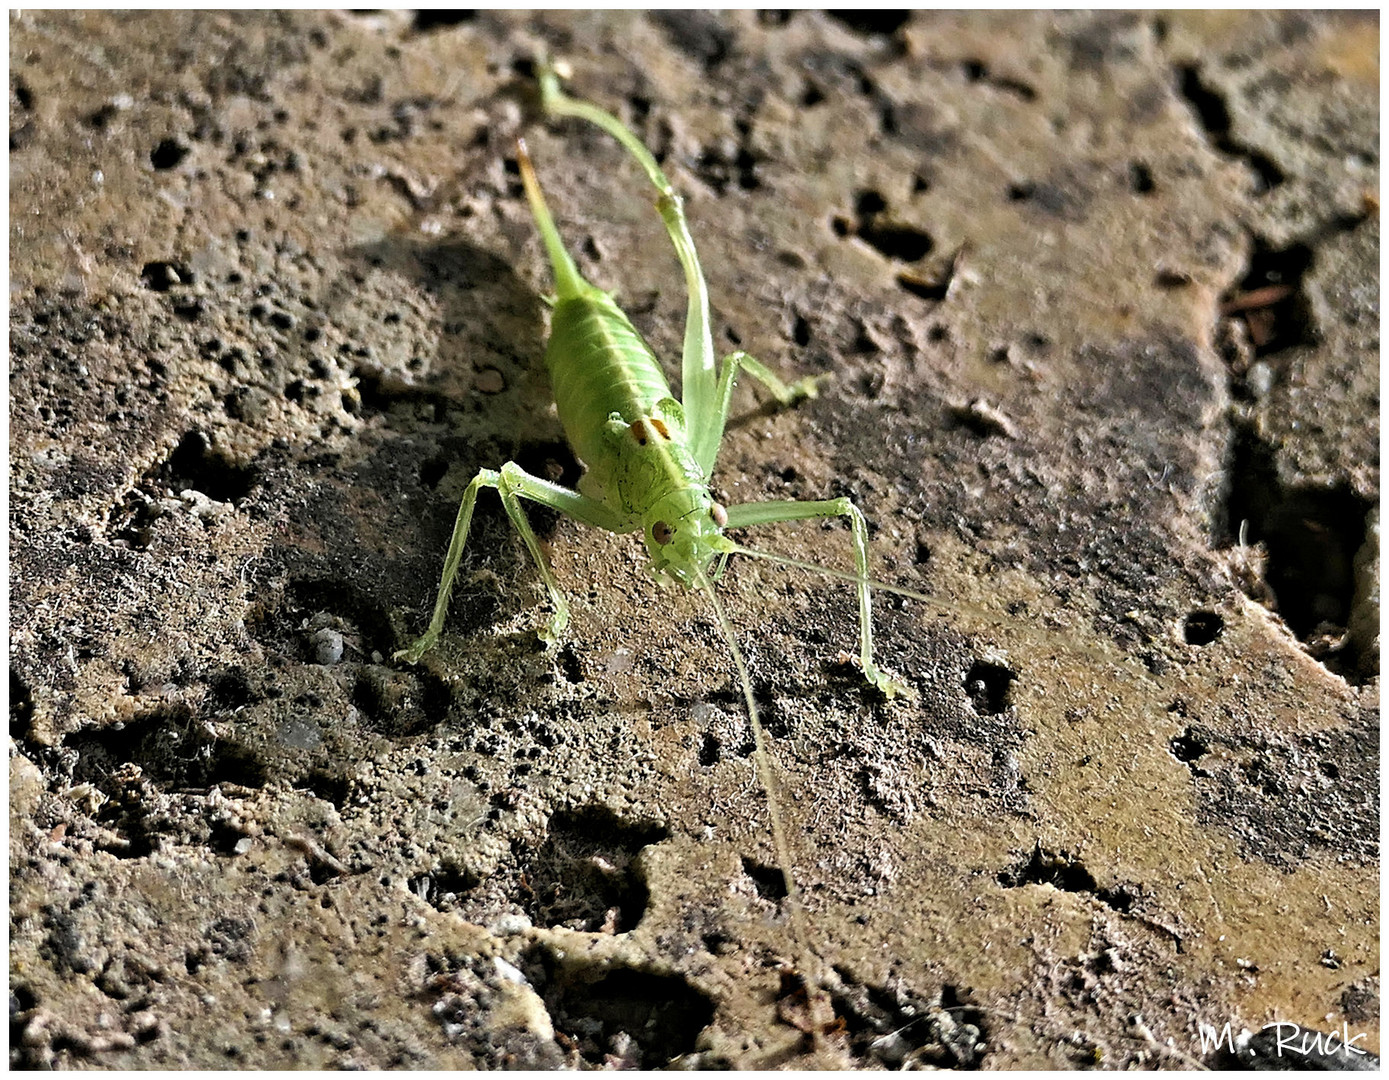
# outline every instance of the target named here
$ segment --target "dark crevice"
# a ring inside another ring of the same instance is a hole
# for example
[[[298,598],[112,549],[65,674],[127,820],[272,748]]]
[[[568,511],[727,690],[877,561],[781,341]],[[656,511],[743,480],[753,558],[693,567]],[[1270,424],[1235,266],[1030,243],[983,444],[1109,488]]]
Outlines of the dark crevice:
[[[408,381],[396,372],[391,372],[372,366],[356,366],[352,372],[359,404],[351,411],[363,416],[387,412],[395,402],[422,402],[434,405],[436,422],[443,422],[451,403],[449,399],[430,386]]]
[[[420,466],[420,485],[427,489],[436,489],[446,475],[454,460],[452,455],[442,452],[426,459]]]
[[[174,138],[165,138],[150,152],[150,162],[155,169],[163,171],[174,168],[183,161],[190,152],[190,148],[184,145]]]
[[[510,458],[527,473],[571,489],[577,486],[583,470],[568,443],[560,440],[529,441],[517,446]],[[560,518],[559,513],[538,503],[527,503],[526,513],[537,536],[546,539],[552,536]]]
[[[34,706],[31,690],[12,667],[10,673],[10,710],[9,729],[11,737],[22,744],[29,738]]]
[[[959,68],[966,81],[972,83],[983,83],[1026,102],[1034,101],[1037,96],[1036,91],[1026,83],[1013,78],[992,76],[987,65],[979,59],[968,59],[960,62]]]
[[[1312,248],[1300,242],[1277,250],[1256,236],[1247,274],[1222,301],[1222,316],[1243,321],[1252,358],[1266,357],[1293,347],[1316,344],[1316,335],[1309,303],[1303,290],[1303,279],[1313,265],[1314,255]],[[1250,356],[1228,357],[1235,375],[1244,375]]]
[[[934,248],[934,241],[929,234],[913,226],[883,221],[875,219],[861,224],[858,230],[859,237],[889,259],[901,262],[915,262],[927,256]]]
[[[1000,872],[996,880],[1005,888],[1015,888],[1031,885],[1049,885],[1061,891],[1091,894],[1104,905],[1120,913],[1129,913],[1141,896],[1134,886],[1121,884],[1108,888],[1100,888],[1096,880],[1076,855],[1064,851],[1056,852],[1047,850],[1038,845],[1027,858]]]
[[[1294,635],[1314,655],[1343,677],[1358,678],[1363,666],[1357,639],[1347,634],[1356,600],[1356,559],[1367,540],[1367,517],[1374,504],[1354,492],[1348,484],[1285,483],[1280,474],[1276,448],[1260,438],[1252,424],[1236,423],[1222,520],[1215,546],[1237,550],[1246,565],[1244,583],[1251,596],[1278,612]]]
[[[1194,611],[1187,614],[1183,620],[1182,627],[1183,640],[1188,644],[1196,646],[1204,646],[1214,643],[1224,631],[1224,620],[1218,613],[1209,611]]]
[[[583,667],[579,657],[571,645],[566,644],[560,648],[557,657],[557,665],[561,674],[568,683],[572,685],[578,684],[584,681]]]
[[[912,12],[905,10],[863,10],[829,10],[827,14],[853,32],[865,35],[891,35],[895,33],[910,21]]]
[[[107,511],[107,531],[112,540],[133,550],[145,550],[152,544],[154,524],[165,512],[160,500],[190,490],[199,492],[213,502],[235,503],[248,497],[256,488],[259,478],[254,468],[236,464],[215,447],[202,432],[194,431],[187,434],[167,459],[147,472],[136,486]]]
[[[352,790],[352,782],[349,777],[322,769],[311,769],[296,781],[296,787],[340,809],[344,807]]]
[[[176,261],[164,260],[146,262],[141,269],[141,278],[147,288],[157,292],[166,292],[177,286],[194,284],[195,274],[185,265]]]
[[[936,302],[944,301],[948,297],[954,275],[953,264],[948,271],[938,277],[930,277],[909,271],[899,272],[896,277],[897,284],[908,293],[925,300]]]
[[[1005,712],[1011,704],[1011,686],[1017,678],[1016,673],[1001,665],[976,659],[967,673],[964,685],[978,715],[996,715]]]
[[[234,464],[212,444],[202,432],[194,431],[185,436],[166,463],[167,486],[174,492],[191,489],[199,492],[216,502],[235,502],[245,498],[255,486],[256,478],[253,470]]]
[[[220,712],[232,713],[260,699],[258,693],[245,669],[238,667],[231,667],[214,672],[207,680],[208,691],[206,701],[211,708]]]
[[[562,1045],[571,1046],[587,1066],[609,1069],[661,1069],[696,1051],[700,1033],[713,1021],[714,1002],[679,976],[658,974],[625,967],[581,967],[571,961],[561,966],[544,946],[536,946],[524,955],[522,969],[541,996]]]
[[[753,883],[761,898],[778,904],[788,896],[785,876],[779,868],[760,863],[744,855],[741,861],[743,871]]]
[[[1153,194],[1156,186],[1151,169],[1142,162],[1134,161],[1129,164],[1128,171],[1128,184],[1131,191],[1136,194],[1144,195]]]
[[[535,925],[548,928],[560,926],[587,932],[625,933],[635,928],[645,911],[650,896],[636,860],[643,848],[669,838],[668,829],[649,821],[626,821],[599,805],[554,814],[544,842],[532,853],[520,855],[519,861],[529,887],[525,908]]]
[[[78,755],[72,774],[75,782],[89,782],[112,796],[115,804],[126,791],[122,783],[115,778],[125,764],[139,765],[140,775],[166,788],[203,788],[224,782],[258,789],[268,781],[267,769],[252,750],[229,739],[220,739],[210,727],[202,723],[185,707],[173,707],[141,714],[119,728],[89,729],[69,735],[64,741],[64,746]]]
[[[368,730],[392,739],[408,739],[433,731],[446,719],[453,702],[446,681],[424,669],[397,671],[373,665],[361,667],[350,691],[352,704],[360,711],[362,725]]]
[[[1198,775],[1204,774],[1193,764],[1210,751],[1209,742],[1193,726],[1188,726],[1181,734],[1172,738],[1169,744],[1172,754],[1178,760],[1186,764]]]
[[[743,191],[755,191],[763,185],[757,174],[759,160],[747,145],[745,139],[744,144],[734,148],[719,146],[705,149],[696,161],[696,172],[702,182],[721,195],[735,185]]]
[[[914,226],[893,218],[884,197],[877,190],[867,189],[860,192],[856,198],[853,218],[838,214],[830,223],[836,236],[845,237],[855,235],[886,258],[896,263],[917,263],[934,251],[935,243],[930,234]],[[939,286],[913,270],[901,272],[898,279],[902,287],[917,294],[934,298]]]
[[[409,890],[439,910],[446,912],[453,910],[455,903],[480,885],[483,880],[469,869],[446,862],[431,868],[429,872],[415,875],[406,880]]]
[[[1224,96],[1205,83],[1197,66],[1185,65],[1177,69],[1179,92],[1187,101],[1217,150],[1225,154],[1243,159],[1256,176],[1255,194],[1264,194],[1283,183],[1285,175],[1275,162],[1264,153],[1242,144],[1232,136],[1232,119]]]
[[[442,10],[428,9],[414,12],[412,26],[416,33],[424,34],[439,30],[445,30],[461,24],[474,21],[478,14],[476,10]]]
[[[348,577],[315,576],[292,580],[277,604],[273,598],[264,599],[252,610],[247,622],[249,631],[258,642],[283,656],[306,662],[318,662],[318,645],[308,629],[312,622],[314,631],[330,625],[346,635],[360,635],[360,651],[354,650],[353,655],[369,656],[374,650],[388,656],[396,646],[387,611]]]

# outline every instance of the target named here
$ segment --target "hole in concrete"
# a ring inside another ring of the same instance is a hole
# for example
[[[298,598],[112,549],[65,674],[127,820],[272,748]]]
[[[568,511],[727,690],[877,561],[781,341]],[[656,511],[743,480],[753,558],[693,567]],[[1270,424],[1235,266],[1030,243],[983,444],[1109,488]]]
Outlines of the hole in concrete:
[[[409,890],[441,911],[447,912],[452,910],[459,899],[477,887],[481,882],[477,875],[465,868],[446,862],[432,868],[429,872],[416,875],[406,880]]]
[[[148,262],[142,266],[140,276],[146,287],[156,292],[165,292],[177,286],[191,284],[194,278],[193,272],[183,265],[171,261],[160,260]]]
[[[904,10],[831,10],[826,13],[852,31],[866,35],[878,34],[887,35],[893,34],[910,20],[912,12]]]
[[[360,668],[351,691],[352,705],[358,709],[364,728],[389,738],[410,738],[434,730],[447,716],[453,700],[447,685],[440,677],[420,668],[398,671],[373,665]]]
[[[1305,244],[1296,244],[1280,249],[1274,249],[1257,237],[1247,273],[1238,285],[1222,302],[1222,315],[1243,321],[1247,328],[1247,337],[1256,357],[1265,357],[1296,346],[1316,344],[1316,335],[1309,305],[1302,290],[1302,279],[1313,263],[1313,250]]]
[[[1219,638],[1224,628],[1224,620],[1218,613],[1207,611],[1195,611],[1187,614],[1182,623],[1183,640],[1188,644],[1196,646],[1203,646],[1211,644]]]
[[[236,465],[214,448],[206,435],[198,431],[192,431],[185,436],[164,465],[168,487],[176,493],[185,490],[196,490],[214,502],[234,502],[247,496],[256,484],[253,470]]]
[[[1188,764],[1197,760],[1209,752],[1209,744],[1191,727],[1187,727],[1182,733],[1171,740],[1169,745],[1174,756],[1180,761]]]
[[[840,215],[833,219],[832,226],[837,236],[856,235],[888,259],[906,263],[916,262],[930,253],[936,247],[933,238],[923,230],[902,222],[884,219],[887,209],[887,202],[877,190],[868,189],[860,192],[855,201],[855,220],[851,221]]]
[[[111,846],[108,850],[122,858],[141,857],[153,851],[152,834],[162,827],[148,818],[153,809],[139,795],[140,789],[118,779],[127,763],[137,765],[145,780],[164,789],[201,789],[223,783],[258,789],[268,782],[268,768],[254,748],[221,737],[184,707],[173,707],[142,714],[126,722],[120,729],[106,728],[73,733],[63,740],[64,748],[77,754],[72,774],[75,783],[89,782],[111,797],[98,815],[129,841],[128,847]]]
[[[948,295],[954,274],[948,273],[938,280],[931,280],[916,274],[903,271],[895,277],[899,286],[913,295],[927,300],[939,302],[945,300]]]
[[[566,644],[559,651],[557,658],[558,665],[560,672],[567,682],[571,684],[577,684],[584,681],[583,667],[580,658],[571,645]]]
[[[787,897],[787,891],[785,877],[780,869],[756,861],[744,855],[741,860],[742,870],[751,880],[761,898],[778,904]]]
[[[1122,883],[1106,888],[1100,888],[1096,880],[1077,856],[1065,851],[1050,851],[1037,845],[1029,857],[1002,871],[997,876],[998,883],[1007,889],[1031,885],[1049,885],[1061,891],[1091,894],[1102,903],[1120,913],[1129,913],[1142,895],[1136,886]]]
[[[643,848],[669,838],[668,829],[649,821],[623,821],[605,807],[592,806],[554,814],[544,841],[534,853],[519,860],[530,889],[524,907],[535,925],[548,928],[558,926],[589,932],[621,933],[633,930],[646,910],[650,894],[635,861]]]
[[[165,138],[150,152],[150,161],[153,167],[158,170],[167,170],[176,167],[189,153],[190,149],[173,138]]]
[[[10,714],[9,729],[11,737],[21,742],[30,736],[30,725],[34,710],[32,694],[28,686],[12,668],[10,672]]]
[[[998,883],[1007,889],[1031,885],[1049,885],[1062,891],[1096,893],[1098,886],[1096,880],[1079,859],[1067,852],[1054,852],[1043,849],[1039,844],[1027,858],[997,874]]]
[[[1145,163],[1135,161],[1130,163],[1128,170],[1128,181],[1130,190],[1136,194],[1146,195],[1152,193],[1155,189],[1155,184],[1151,170]]]
[[[474,20],[478,13],[474,10],[431,10],[415,11],[413,18],[413,29],[418,33],[427,33],[437,30],[450,28]]]
[[[1011,704],[1011,685],[1017,678],[1016,674],[1004,666],[976,659],[965,677],[965,690],[979,715],[996,715],[1005,711]]]
[[[532,984],[539,990],[559,1038],[573,1046],[587,1065],[612,1069],[654,1069],[666,1067],[695,1051],[699,1033],[713,1021],[714,1002],[680,978],[625,968],[613,969],[594,981],[583,976],[597,973],[587,969],[563,971],[543,947],[528,952],[524,968]]]
[[[1268,601],[1307,649],[1346,678],[1354,677],[1360,666],[1355,640],[1345,636],[1355,600],[1355,558],[1367,539],[1367,515],[1373,506],[1344,484],[1331,487],[1309,484],[1286,484],[1281,480],[1275,449],[1258,437],[1252,426],[1238,424],[1233,448],[1223,532],[1218,538],[1217,547],[1251,546],[1263,554],[1262,581],[1245,584],[1253,599]]]
[[[913,226],[894,223],[884,223],[873,220],[861,225],[858,231],[860,238],[889,259],[902,262],[914,262],[928,255],[935,246],[933,238],[927,233]]]

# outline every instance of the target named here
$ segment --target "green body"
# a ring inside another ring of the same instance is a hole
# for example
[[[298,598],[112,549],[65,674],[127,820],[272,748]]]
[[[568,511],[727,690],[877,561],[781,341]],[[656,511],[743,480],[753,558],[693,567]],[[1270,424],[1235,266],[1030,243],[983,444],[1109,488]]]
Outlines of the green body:
[[[750,374],[784,405],[815,394],[814,378],[787,385],[752,357],[738,351],[715,366],[706,286],[680,201],[646,147],[610,113],[562,94],[554,71],[541,69],[541,102],[550,115],[577,117],[596,124],[617,139],[640,164],[659,193],[657,207],[685,275],[688,306],[681,371],[683,404],[674,398],[659,362],[611,296],[583,279],[558,234],[523,143],[518,144],[521,178],[554,271],[556,290],[546,362],[560,419],[572,447],[587,469],[576,491],[530,475],[513,462],[478,471],[461,499],[431,623],[423,635],[395,656],[415,663],[435,644],[445,624],[451,590],[461,563],[479,490],[492,487],[529,551],[553,602],[554,612],[540,633],[552,645],[567,626],[568,607],[521,506],[522,500],[536,502],[585,523],[614,532],[642,531],[652,571],[705,592],[724,635],[742,687],[769,809],[769,824],[785,881],[803,974],[810,978],[817,964],[806,942],[771,766],[747,667],[711,581],[713,563],[735,552],[776,559],[737,544],[724,535],[724,529],[829,517],[846,517],[851,527],[856,574],[846,575],[810,566],[855,583],[860,609],[860,658],[867,680],[890,696],[904,688],[873,663],[867,525],[850,499],[751,503],[725,508],[711,498],[709,484],[738,372]],[[813,990],[824,1010],[830,1010],[825,994]]]
[[[642,531],[653,571],[690,586],[704,586],[718,609],[708,578],[714,563],[737,551],[759,554],[724,537],[724,529],[827,517],[846,517],[851,525],[860,611],[860,655],[866,677],[889,696],[903,688],[873,663],[866,521],[850,499],[763,502],[725,508],[714,501],[708,489],[738,372],[748,373],[784,405],[816,394],[815,378],[788,385],[747,353],[735,352],[715,367],[707,289],[680,199],[646,147],[611,113],[563,94],[554,70],[541,67],[541,103],[549,115],[580,118],[601,127],[627,148],[658,192],[656,205],[684,273],[688,302],[681,372],[683,403],[675,399],[658,360],[611,296],[583,279],[559,236],[523,142],[518,142],[518,158],[525,191],[554,272],[556,291],[546,361],[560,419],[572,447],[587,469],[577,491],[531,476],[513,462],[477,473],[461,500],[431,623],[425,633],[397,656],[416,663],[437,641],[446,618],[451,590],[461,563],[478,491],[493,487],[535,561],[555,608],[540,636],[553,644],[568,624],[568,607],[521,506],[521,500],[538,502],[586,524],[616,532]],[[730,651],[739,654],[730,634]]]
[[[674,525],[702,511],[710,512],[707,478],[691,454],[685,436],[683,414],[652,351],[610,296],[595,289],[585,295],[559,300],[554,309],[546,361],[560,419],[573,450],[586,466],[584,490],[630,518],[633,528],[665,520]]]

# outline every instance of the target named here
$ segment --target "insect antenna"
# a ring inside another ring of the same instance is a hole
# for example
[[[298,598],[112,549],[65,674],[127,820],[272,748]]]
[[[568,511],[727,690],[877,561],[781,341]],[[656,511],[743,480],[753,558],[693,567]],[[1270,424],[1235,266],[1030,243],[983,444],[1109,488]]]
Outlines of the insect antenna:
[[[739,554],[766,561],[819,574],[823,576],[856,584],[864,583],[873,589],[925,602],[964,613],[969,612],[968,608],[928,594],[861,575],[774,553],[748,547],[725,538],[724,551],[728,554]]]
[[[857,574],[782,555],[747,547],[725,537],[721,549],[728,554],[739,554],[854,584],[865,583],[872,589],[923,602],[941,610],[961,616],[965,620],[985,619],[996,628],[1006,627],[1011,621],[1005,616],[968,603],[959,603],[943,598]],[[1075,640],[1069,640],[1064,645],[1064,651],[1071,654],[1086,657],[1103,664],[1117,664],[1134,676],[1144,678],[1144,671],[1133,663],[1134,658],[1103,647],[1097,647]]]
[[[706,572],[696,564],[693,568],[697,583],[708,599],[728,648],[739,678],[753,736],[756,766],[767,801],[771,836],[785,889],[792,942],[808,998],[812,1045],[817,1055],[820,1050],[820,1034],[833,1023],[833,1013],[820,977],[819,957],[810,947],[798,890],[791,869],[792,863],[783,825],[778,787],[767,746],[767,740],[753,692],[748,667],[736,640],[734,629]],[[818,1021],[823,1010],[826,1017],[825,1025]]]

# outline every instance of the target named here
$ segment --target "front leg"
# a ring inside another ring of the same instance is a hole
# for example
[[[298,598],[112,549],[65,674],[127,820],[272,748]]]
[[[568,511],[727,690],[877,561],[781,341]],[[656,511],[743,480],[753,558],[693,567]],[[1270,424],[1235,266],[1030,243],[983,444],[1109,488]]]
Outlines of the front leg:
[[[880,669],[873,660],[870,587],[869,580],[867,525],[862,513],[851,500],[846,498],[821,501],[777,501],[736,505],[727,508],[728,528],[832,517],[848,517],[852,532],[860,612],[860,630],[861,662],[865,677],[889,699],[899,693],[909,693],[909,688]]]
[[[528,474],[513,462],[506,462],[500,471],[481,469],[467,487],[461,501],[443,572],[432,618],[426,631],[406,649],[396,652],[392,658],[414,664],[436,643],[445,623],[450,598],[466,543],[478,493],[483,487],[498,490],[503,506],[534,560],[550,596],[555,611],[538,633],[547,646],[554,644],[568,623],[568,607],[520,503],[520,499],[525,498],[593,526],[616,532],[630,531],[631,523],[602,503],[572,490]]]

